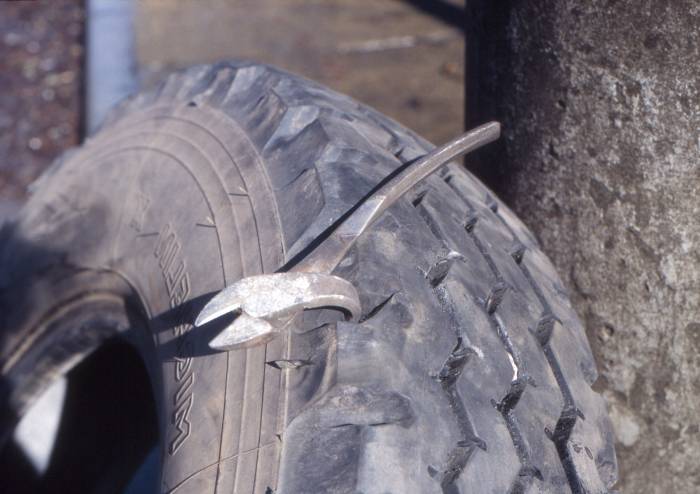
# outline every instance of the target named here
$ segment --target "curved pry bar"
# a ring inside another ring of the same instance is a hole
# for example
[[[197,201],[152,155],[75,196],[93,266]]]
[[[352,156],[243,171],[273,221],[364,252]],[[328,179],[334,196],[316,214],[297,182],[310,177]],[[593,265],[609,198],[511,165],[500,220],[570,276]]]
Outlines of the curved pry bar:
[[[354,288],[346,281],[330,275],[354,243],[385,211],[408,191],[437,170],[457,157],[481,147],[497,139],[500,135],[500,123],[491,122],[468,132],[408,165],[362,201],[350,215],[321,243],[287,273],[260,275],[240,280],[220,292],[201,311],[195,323],[198,326],[232,312],[242,313],[210,342],[210,347],[222,351],[262,344],[273,338],[286,327],[293,314],[304,309],[330,305],[341,308],[355,317],[360,311],[359,298]]]
[[[443,166],[461,155],[477,149],[497,139],[500,135],[500,123],[491,121],[468,132],[440,147],[436,148],[404,169],[363,201],[357,209],[338,226],[323,242],[292,268],[293,271],[310,273],[314,272],[329,273],[336,267],[356,240],[380,217],[382,213],[415,186]]]

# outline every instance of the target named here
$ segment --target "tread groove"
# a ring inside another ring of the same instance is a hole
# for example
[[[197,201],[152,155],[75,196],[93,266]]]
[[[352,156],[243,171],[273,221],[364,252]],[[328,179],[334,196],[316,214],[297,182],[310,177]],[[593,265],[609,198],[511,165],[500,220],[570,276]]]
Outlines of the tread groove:
[[[557,421],[554,432],[548,435],[554,443],[571,489],[573,494],[585,494],[585,489],[567,449],[567,444],[577,421],[585,419],[581,411],[576,408],[574,399],[560,365],[549,344],[552,331],[556,330],[555,325],[558,320],[540,286],[535,280],[527,266],[522,262],[526,249],[511,227],[498,212],[497,202],[491,198],[490,208],[512,236],[516,246],[511,255],[523,274],[543,309],[542,315],[535,328],[532,332],[542,349],[546,360],[554,376],[564,401],[564,407]]]
[[[441,369],[435,377],[441,384],[443,390],[446,395],[460,432],[461,438],[448,454],[444,467],[439,470],[433,467],[428,468],[430,475],[440,483],[443,494],[459,494],[459,488],[455,483],[477,448],[487,450],[484,441],[478,438],[460,393],[455,385],[469,357],[474,352],[464,346],[460,326],[455,315],[448,291],[440,284],[446,277],[454,259],[462,255],[450,251],[447,256],[439,258],[437,262],[429,268],[425,275],[443,311],[448,314],[449,319],[457,337],[457,343],[443,365]],[[445,247],[446,243],[439,227],[430,214],[421,204],[426,195],[425,190],[411,203],[426,224],[433,235]]]
[[[510,492],[524,492],[535,478],[542,480],[542,473],[533,465],[530,452],[527,447],[518,423],[513,413],[514,408],[518,403],[528,384],[534,384],[529,376],[520,374],[522,366],[519,356],[511,342],[506,329],[496,312],[507,291],[508,287],[491,255],[479,237],[476,218],[478,217],[472,202],[460,194],[468,209],[467,218],[464,226],[465,230],[491,271],[496,281],[484,303],[484,309],[493,328],[513,362],[514,370],[514,375],[508,392],[501,402],[495,405],[503,417],[512,441],[521,464],[521,468],[518,477],[510,488]],[[449,179],[448,184],[454,190],[454,186]],[[489,206],[492,211],[498,207]]]
[[[439,470],[431,469],[432,477],[439,481],[443,494],[458,494],[460,489],[454,484],[477,449],[486,450],[485,442],[478,437],[468,413],[461,395],[456,387],[456,383],[469,359],[475,352],[470,348],[464,346],[460,328],[454,314],[447,290],[443,287],[433,285],[433,290],[442,308],[446,312],[457,335],[457,343],[445,361],[440,371],[434,377],[440,383],[452,410],[461,436],[449,453],[445,465]]]
[[[498,408],[504,420],[518,457],[521,463],[521,467],[518,477],[510,488],[510,492],[520,492],[529,486],[533,478],[542,478],[541,473],[533,466],[523,438],[516,420],[512,413],[512,408],[518,401],[528,382],[527,377],[519,378],[519,359],[508,337],[507,332],[496,316],[495,312],[503,297],[507,288],[497,267],[472,229],[467,231],[492,271],[497,282],[484,302],[484,309],[487,313],[491,325],[496,332],[506,351],[514,361],[515,375],[506,398],[513,398],[506,401],[508,406]],[[416,207],[432,233],[444,244],[443,236],[428,210],[420,206],[424,195],[421,199]],[[449,307],[447,296],[447,292],[444,288],[436,287],[435,291],[443,307]],[[462,409],[466,414],[463,402],[460,396],[456,394],[460,405],[453,404],[452,408],[459,424]],[[469,455],[460,464],[460,473],[466,466]],[[465,203],[474,216],[472,203],[465,199]],[[441,483],[443,491],[447,493],[445,485]],[[454,493],[456,486],[448,492]],[[452,399],[452,395],[448,393],[448,398]],[[457,478],[455,474],[453,481]]]

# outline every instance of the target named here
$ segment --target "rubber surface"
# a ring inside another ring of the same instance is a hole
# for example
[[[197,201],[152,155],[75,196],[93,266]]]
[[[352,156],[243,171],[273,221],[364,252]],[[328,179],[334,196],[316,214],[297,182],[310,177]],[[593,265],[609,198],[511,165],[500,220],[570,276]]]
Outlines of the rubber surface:
[[[361,296],[364,313],[359,324],[342,322],[334,311],[307,311],[292,335],[246,351],[212,354],[205,343],[217,332],[216,323],[193,330],[191,322],[210,295],[242,276],[274,271],[300,253],[396,167],[425,153],[431,145],[388,119],[342,95],[268,66],[243,63],[198,67],[171,76],[157,90],[127,99],[84,147],[58,163],[40,182],[17,223],[5,228],[2,261],[3,328],[0,343],[7,424],[30,402],[32,393],[77,352],[84,355],[112,334],[126,335],[146,358],[157,393],[163,450],[162,492],[311,492],[495,492],[607,493],[617,478],[613,439],[603,400],[591,388],[597,374],[585,333],[553,268],[526,227],[478,181],[457,164],[451,164],[389,210],[355,246],[334,273],[353,282]],[[129,321],[144,321],[139,332],[126,322],[94,337],[85,327],[79,337],[51,327],[53,315],[89,296],[109,298]],[[43,374],[35,368],[47,359],[53,362]]]

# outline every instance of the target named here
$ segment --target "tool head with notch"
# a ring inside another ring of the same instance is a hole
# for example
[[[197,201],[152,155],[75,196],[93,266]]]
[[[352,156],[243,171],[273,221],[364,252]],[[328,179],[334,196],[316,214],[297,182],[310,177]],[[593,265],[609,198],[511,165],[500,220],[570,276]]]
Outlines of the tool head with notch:
[[[195,322],[195,326],[200,326],[229,313],[236,314],[234,320],[210,342],[210,347],[217,349],[229,349],[246,347],[266,343],[287,327],[293,318],[302,310],[329,307],[340,309],[348,320],[358,319],[361,309],[359,297],[353,285],[344,279],[329,274],[288,272],[252,276],[241,279],[217,294],[203,309]]]

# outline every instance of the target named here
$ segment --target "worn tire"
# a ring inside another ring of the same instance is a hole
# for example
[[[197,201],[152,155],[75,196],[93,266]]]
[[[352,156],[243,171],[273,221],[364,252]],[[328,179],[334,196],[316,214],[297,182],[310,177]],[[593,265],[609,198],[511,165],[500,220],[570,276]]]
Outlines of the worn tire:
[[[60,159],[36,185],[18,220],[4,227],[0,273],[3,330],[1,337],[3,425],[8,430],[49,380],[111,338],[124,338],[138,349],[150,372],[161,422],[162,492],[384,493],[433,492],[607,492],[617,479],[613,439],[602,398],[590,388],[598,375],[585,333],[553,268],[530,232],[488,189],[456,163],[427,180],[387,212],[354,246],[335,273],[353,282],[360,294],[364,313],[359,323],[345,323],[331,310],[306,312],[293,333],[263,346],[226,353],[211,353],[206,344],[217,328],[193,328],[191,322],[210,295],[243,276],[275,270],[300,253],[398,165],[422,155],[432,146],[396,123],[350,99],[301,78],[262,65],[227,63],[174,73],[155,90],[132,97],[117,108],[99,132],[81,148]]]

